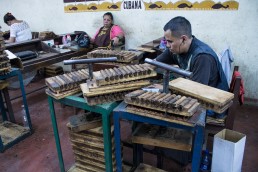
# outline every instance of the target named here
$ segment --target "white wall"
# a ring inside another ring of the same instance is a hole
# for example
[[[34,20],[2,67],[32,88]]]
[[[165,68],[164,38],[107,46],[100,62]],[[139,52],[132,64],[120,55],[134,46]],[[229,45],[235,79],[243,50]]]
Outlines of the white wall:
[[[258,66],[257,57],[258,23],[258,1],[252,0],[240,1],[239,9],[235,11],[187,11],[183,10],[173,11],[153,11],[127,10],[113,12],[115,23],[123,27],[126,33],[127,48],[134,48],[142,44],[162,36],[164,24],[173,17],[181,15],[187,18],[192,24],[193,34],[197,37],[210,45],[215,51],[219,52],[229,45],[235,58],[234,65],[239,65],[245,82],[245,97],[253,99],[257,99],[258,91]],[[63,0],[0,0],[0,16],[3,17],[6,12],[11,12],[17,19],[21,19],[27,21],[31,27],[33,31],[43,31],[48,30],[53,31],[57,34],[66,33],[78,30],[83,30],[92,36],[95,32],[102,24],[102,16],[105,12],[64,13],[64,7]],[[0,24],[3,31],[8,30],[8,26],[4,24],[3,20],[0,20]]]

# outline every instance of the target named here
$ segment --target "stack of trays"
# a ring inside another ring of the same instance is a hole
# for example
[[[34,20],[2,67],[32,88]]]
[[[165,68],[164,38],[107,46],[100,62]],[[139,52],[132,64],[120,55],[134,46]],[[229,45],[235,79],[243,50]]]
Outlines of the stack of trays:
[[[104,149],[103,132],[102,127],[99,127],[91,129],[78,132],[76,132],[72,131],[68,124],[70,139],[72,146],[75,158],[75,167],[84,171],[101,172],[105,172],[106,171],[105,166]],[[113,171],[117,171],[116,170],[115,151],[113,146],[112,147],[112,161]],[[111,139],[112,145],[115,145],[114,144],[114,128],[112,125],[111,130]]]
[[[9,58],[6,56],[8,56],[6,52],[4,51],[5,49],[4,39],[3,36],[3,32],[0,31],[0,75],[3,75],[9,73],[11,71],[11,67]]]
[[[88,71],[86,69],[82,69],[80,70],[71,72],[60,75],[55,76],[51,77],[45,79],[45,83],[48,87],[46,90],[46,94],[47,94],[57,99],[60,99],[70,95],[72,95],[78,92],[80,92],[80,87],[78,86],[82,83],[86,82],[86,81],[89,77]]]
[[[90,58],[98,58],[102,57],[100,58],[111,57],[117,57],[117,62],[122,62],[127,63],[132,61],[136,59],[137,57],[137,56],[134,52],[130,51],[126,51],[124,50],[120,51],[116,50],[104,50],[98,49],[87,53],[87,57]]]
[[[49,77],[53,76],[60,75],[64,73],[63,68],[60,66],[55,65],[52,65],[45,67],[45,75],[47,76],[51,76]]]
[[[174,94],[166,93],[154,92],[142,90],[137,90],[125,95],[125,102],[131,105],[152,110],[163,112],[171,115],[176,114],[180,116],[191,117],[198,109],[200,104],[199,104],[197,100],[192,98]]]
[[[141,64],[137,65],[130,65],[112,68],[113,69],[105,69],[98,71],[93,72],[93,80],[87,80],[87,83],[81,84],[80,85],[84,97],[86,101],[89,105],[93,105],[123,100],[125,95],[132,91],[139,89],[146,86],[150,84],[149,78],[157,76],[157,74],[153,67],[147,64]]]

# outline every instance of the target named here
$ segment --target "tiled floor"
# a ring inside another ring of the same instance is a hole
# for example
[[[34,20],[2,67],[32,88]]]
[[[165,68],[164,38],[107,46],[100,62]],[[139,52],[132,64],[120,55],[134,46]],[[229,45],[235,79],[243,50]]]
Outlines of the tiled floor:
[[[27,99],[31,116],[34,133],[29,137],[2,153],[0,153],[0,172],[56,172],[60,171],[58,161],[54,137],[51,123],[47,98],[47,97],[43,89],[34,93],[27,95]],[[257,156],[258,152],[258,145],[257,147],[258,139],[258,107],[253,106],[243,105],[237,112],[234,130],[238,131],[247,135],[244,157],[242,168],[242,172],[258,172],[258,160]],[[65,166],[66,170],[72,166],[74,162],[71,146],[68,137],[68,131],[66,126],[69,116],[73,115],[73,108],[67,106],[64,108],[59,105],[61,104],[55,104],[56,114],[61,142]],[[17,122],[22,124],[21,109],[21,105],[22,103],[20,99],[17,99],[12,102]],[[168,171],[180,171],[176,164],[170,160],[165,159],[164,164],[164,169]],[[44,85],[44,80],[40,80],[25,87],[27,92],[40,86]],[[145,154],[144,159],[144,163],[155,165],[155,158],[153,155]],[[130,149],[126,148],[124,150],[124,160],[131,161],[132,158]],[[18,95],[20,91],[10,91],[11,98]],[[131,127],[126,122],[123,127]]]

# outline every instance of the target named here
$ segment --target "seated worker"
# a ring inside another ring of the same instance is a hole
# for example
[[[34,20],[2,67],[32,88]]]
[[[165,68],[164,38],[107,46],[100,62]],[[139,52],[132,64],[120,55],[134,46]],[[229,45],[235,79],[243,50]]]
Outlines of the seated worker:
[[[206,44],[199,40],[194,36],[192,34],[191,25],[189,21],[183,17],[179,16],[170,20],[164,27],[164,35],[166,39],[167,43],[167,49],[160,55],[156,59],[157,61],[162,62],[167,64],[171,64],[178,65],[182,69],[187,70],[193,73],[191,80],[213,87],[226,91],[230,90],[229,89],[226,78],[221,65],[215,52]],[[214,114],[214,112],[210,112],[213,114],[207,114],[212,116],[215,115],[219,115],[216,117],[220,118],[224,117],[224,114]]]
[[[10,43],[19,42],[29,40],[33,39],[32,38],[32,34],[29,26],[27,22],[21,20],[17,20],[12,14],[8,12],[4,17],[4,21],[9,27],[10,25],[10,38],[4,42],[6,43]]]
[[[125,42],[125,38],[124,33],[121,27],[118,26],[113,24],[113,17],[112,13],[108,12],[103,15],[103,24],[104,26],[99,29],[91,40],[91,42],[95,44],[96,46],[100,48],[103,47],[111,49],[111,46],[119,46],[124,44]],[[110,44],[113,42],[113,45]]]

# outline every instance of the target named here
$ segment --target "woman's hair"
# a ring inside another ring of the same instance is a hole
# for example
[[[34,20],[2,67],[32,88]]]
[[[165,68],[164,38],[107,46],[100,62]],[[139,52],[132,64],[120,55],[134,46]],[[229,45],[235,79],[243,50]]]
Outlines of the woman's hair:
[[[104,14],[103,17],[107,15],[110,16],[110,17],[113,22],[113,16],[111,12],[108,12]]]
[[[7,14],[6,13],[4,17],[4,21],[7,25],[8,20],[9,21],[17,19],[9,12]]]

